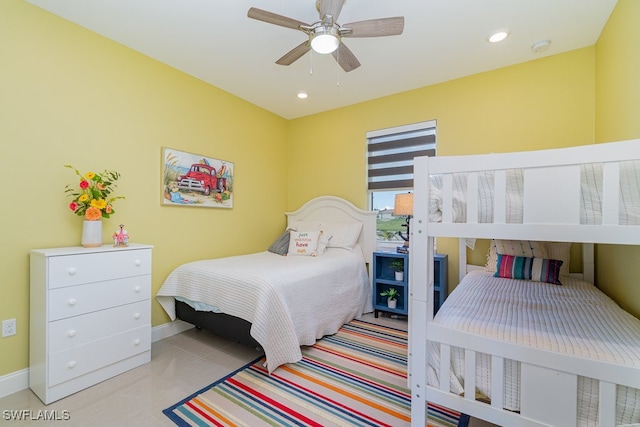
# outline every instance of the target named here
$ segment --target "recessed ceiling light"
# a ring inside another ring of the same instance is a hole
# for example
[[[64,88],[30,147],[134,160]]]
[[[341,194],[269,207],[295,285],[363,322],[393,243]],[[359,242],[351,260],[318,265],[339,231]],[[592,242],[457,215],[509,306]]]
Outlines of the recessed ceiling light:
[[[300,99],[304,99],[308,98],[308,94],[306,92],[302,91],[298,93],[297,96]]]
[[[491,34],[487,37],[487,40],[491,43],[497,43],[507,38],[509,34],[509,30],[503,29],[495,32]]]

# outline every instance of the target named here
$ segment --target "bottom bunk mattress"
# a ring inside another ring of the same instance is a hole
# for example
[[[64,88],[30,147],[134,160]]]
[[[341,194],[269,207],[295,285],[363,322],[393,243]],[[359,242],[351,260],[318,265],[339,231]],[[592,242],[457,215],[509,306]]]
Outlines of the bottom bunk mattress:
[[[575,356],[630,366],[640,367],[640,321],[622,309],[592,284],[578,279],[566,277],[561,278],[562,286],[546,283],[493,277],[493,273],[478,270],[470,272],[450,295],[436,315],[434,322],[456,329],[500,340]],[[597,381],[580,377],[578,383],[580,425],[597,425],[598,391]],[[640,390],[625,387],[617,387],[617,423],[640,423]],[[520,366],[518,362],[505,360],[504,409],[520,411]],[[452,347],[450,385],[452,391],[461,395],[464,391],[464,350]],[[490,399],[491,361],[489,355],[479,354],[476,376],[477,391]],[[440,386],[436,370],[439,365],[439,344],[429,343],[428,382],[434,386]]]
[[[311,345],[322,336],[335,333],[342,325],[372,309],[371,291],[364,261],[360,247],[352,249],[330,248],[322,256],[281,256],[267,251],[253,254],[192,262],[179,266],[169,275],[156,295],[156,299],[172,320],[176,320],[175,305],[176,299],[187,302],[196,309],[216,311],[238,317],[251,323],[251,335],[264,349],[269,373],[282,364],[299,361],[301,357],[300,345]]]

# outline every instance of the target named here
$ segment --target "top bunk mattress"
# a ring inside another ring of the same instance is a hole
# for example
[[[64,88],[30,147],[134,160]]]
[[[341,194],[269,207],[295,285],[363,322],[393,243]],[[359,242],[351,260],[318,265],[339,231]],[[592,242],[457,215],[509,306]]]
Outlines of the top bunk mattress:
[[[588,163],[580,165],[580,224],[587,225],[602,225],[603,188],[603,163]],[[620,162],[620,171],[619,225],[640,225],[640,160]],[[506,223],[515,224],[523,224],[523,212],[524,174],[522,169],[507,169],[506,174]],[[478,223],[493,223],[494,219],[494,175],[493,171],[478,172]],[[452,221],[456,223],[465,223],[467,219],[467,173],[455,173],[453,177],[453,217]],[[429,222],[442,222],[443,200],[443,175],[431,175],[431,195],[429,205]]]

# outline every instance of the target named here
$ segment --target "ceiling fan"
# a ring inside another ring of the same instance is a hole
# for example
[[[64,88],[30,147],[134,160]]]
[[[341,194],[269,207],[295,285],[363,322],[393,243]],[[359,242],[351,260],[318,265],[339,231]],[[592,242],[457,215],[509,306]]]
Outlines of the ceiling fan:
[[[345,72],[349,72],[362,65],[348,47],[342,42],[342,38],[373,37],[390,36],[402,34],[404,26],[404,17],[393,17],[367,20],[350,23],[343,25],[338,24],[337,19],[346,0],[316,0],[316,8],[319,13],[319,21],[309,24],[287,17],[253,7],[249,9],[247,16],[253,19],[285,27],[299,30],[307,34],[308,39],[288,52],[275,62],[280,65],[290,65],[312,49],[320,54],[332,53],[335,59]]]

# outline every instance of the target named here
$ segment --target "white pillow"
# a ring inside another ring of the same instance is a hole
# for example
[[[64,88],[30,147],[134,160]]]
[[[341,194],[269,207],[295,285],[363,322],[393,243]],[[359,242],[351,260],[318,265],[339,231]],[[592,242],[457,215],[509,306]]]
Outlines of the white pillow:
[[[318,231],[322,230],[322,224],[318,221],[304,221],[290,220],[288,224],[288,228],[297,231]]]
[[[330,223],[322,224],[322,229],[330,238],[328,245],[328,247],[332,247],[352,249],[356,244],[362,228],[362,222],[346,222],[344,223]]]
[[[327,247],[333,247],[351,249],[355,246],[362,228],[362,222],[344,222],[328,223],[317,221],[303,221],[291,220],[288,227],[297,231],[322,231],[328,242]]]
[[[320,232],[318,231],[290,231],[290,239],[288,251],[289,256],[301,255],[302,256],[316,256],[318,243]]]

